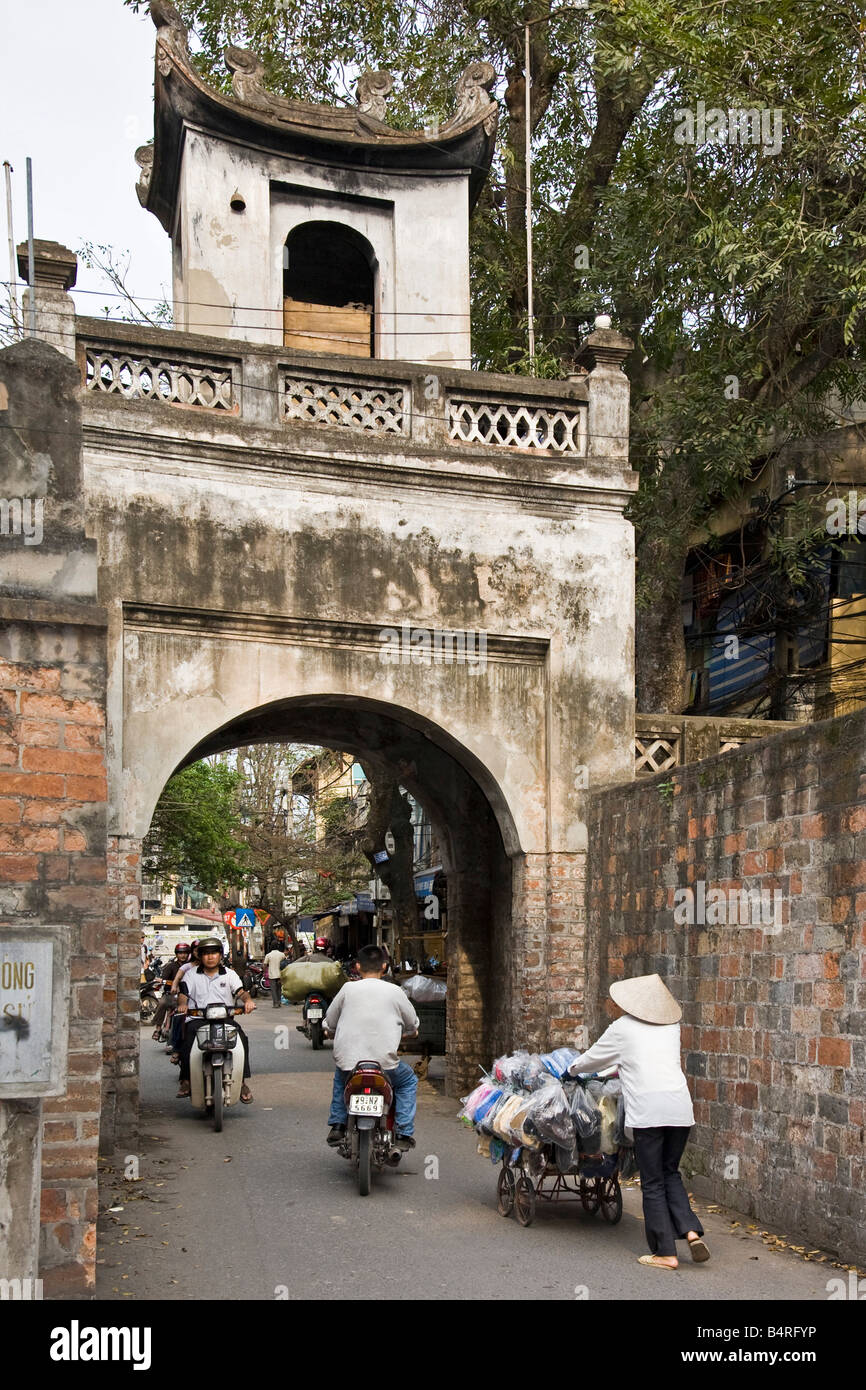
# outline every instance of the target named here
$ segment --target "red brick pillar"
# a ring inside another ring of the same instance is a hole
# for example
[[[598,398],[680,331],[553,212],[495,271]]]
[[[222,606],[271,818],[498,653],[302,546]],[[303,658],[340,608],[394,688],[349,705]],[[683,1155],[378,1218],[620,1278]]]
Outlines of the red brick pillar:
[[[109,912],[106,935],[106,972],[104,996],[103,1055],[103,1128],[101,1146],[103,1154],[137,1140],[139,1115],[140,921],[141,842],[130,837],[109,836],[107,849]]]
[[[551,1047],[574,1044],[584,1021],[586,972],[586,907],[585,903],[586,855],[582,852],[550,854],[548,861],[547,916],[548,920],[547,973],[548,1036]]]

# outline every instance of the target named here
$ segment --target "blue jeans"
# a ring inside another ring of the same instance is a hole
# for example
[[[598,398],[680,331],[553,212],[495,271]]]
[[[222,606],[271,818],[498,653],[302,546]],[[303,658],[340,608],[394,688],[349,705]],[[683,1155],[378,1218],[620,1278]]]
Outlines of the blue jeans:
[[[397,1067],[384,1073],[393,1089],[395,1100],[395,1129],[398,1134],[409,1136],[413,1135],[416,1110],[417,1077],[411,1067],[401,1061]],[[344,1099],[344,1088],[352,1072],[335,1068],[332,1100],[328,1119],[329,1125],[345,1125],[347,1121],[347,1112]]]

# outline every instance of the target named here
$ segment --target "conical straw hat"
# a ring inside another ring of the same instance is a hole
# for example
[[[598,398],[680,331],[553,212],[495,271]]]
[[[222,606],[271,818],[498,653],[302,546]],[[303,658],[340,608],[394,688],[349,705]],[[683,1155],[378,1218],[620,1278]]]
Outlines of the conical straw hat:
[[[609,993],[614,1002],[630,1015],[642,1021],[654,1024],[670,1024],[678,1022],[682,1016],[682,1009],[657,973],[616,982],[610,986]]]

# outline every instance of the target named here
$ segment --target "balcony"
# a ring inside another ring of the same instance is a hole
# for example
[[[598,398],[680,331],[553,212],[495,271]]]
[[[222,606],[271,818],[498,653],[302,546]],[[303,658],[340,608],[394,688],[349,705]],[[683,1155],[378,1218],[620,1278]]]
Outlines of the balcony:
[[[77,356],[88,396],[128,402],[149,402],[185,413],[193,429],[193,416],[240,420],[256,426],[312,429],[337,441],[351,437],[460,451],[462,455],[499,450],[506,454],[554,460],[584,460],[589,450],[589,375],[563,382],[467,371],[414,363],[295,353],[290,350],[80,317],[76,322]]]

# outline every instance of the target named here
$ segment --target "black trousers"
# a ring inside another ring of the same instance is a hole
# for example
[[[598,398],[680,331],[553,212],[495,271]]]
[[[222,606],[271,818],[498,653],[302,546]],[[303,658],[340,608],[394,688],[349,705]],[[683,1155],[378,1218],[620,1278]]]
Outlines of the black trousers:
[[[676,1256],[676,1239],[684,1239],[689,1230],[703,1236],[703,1227],[691,1208],[679,1170],[679,1164],[690,1133],[690,1127],[634,1128],[634,1148],[640,1174],[646,1237],[651,1253],[663,1256]]]
[[[205,1026],[209,1021],[202,1018],[186,1018],[183,1038],[179,1048],[180,1060],[179,1076],[181,1080],[190,1081],[190,1057],[192,1048],[194,1044],[198,1027]],[[249,1041],[243,1029],[233,1020],[241,1037],[244,1053],[244,1060],[243,1077],[245,1081],[251,1074],[249,1060]]]
[[[282,1001],[282,988],[280,975],[276,977],[278,978],[270,980],[270,989],[273,1007],[281,1007]]]

